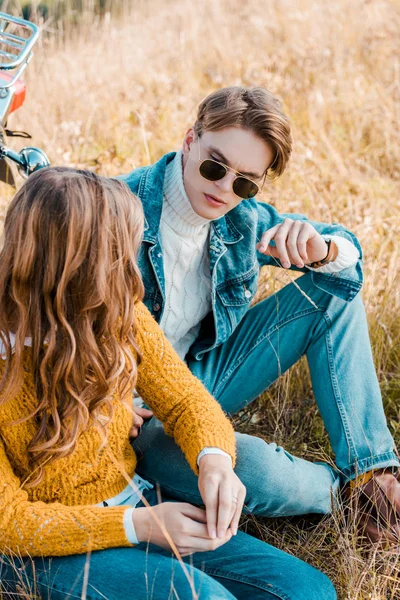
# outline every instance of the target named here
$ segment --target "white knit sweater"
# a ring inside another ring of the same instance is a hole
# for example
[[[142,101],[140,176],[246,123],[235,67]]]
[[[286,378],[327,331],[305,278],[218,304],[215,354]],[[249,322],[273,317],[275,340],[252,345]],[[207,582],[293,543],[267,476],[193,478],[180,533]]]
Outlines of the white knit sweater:
[[[165,306],[160,323],[161,327],[179,355],[183,359],[199,332],[201,320],[211,311],[211,278],[208,249],[208,240],[210,228],[210,221],[198,215],[193,209],[184,189],[182,169],[182,155],[180,151],[167,166],[164,187],[164,200],[161,218],[160,231],[164,259],[165,293]]]

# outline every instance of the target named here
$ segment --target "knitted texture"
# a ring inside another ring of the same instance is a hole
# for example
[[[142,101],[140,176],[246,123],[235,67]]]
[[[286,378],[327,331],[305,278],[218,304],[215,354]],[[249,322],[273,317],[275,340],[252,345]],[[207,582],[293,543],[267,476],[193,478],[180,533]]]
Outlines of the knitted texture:
[[[129,434],[132,424],[131,398],[124,403],[116,394],[113,399],[114,414],[108,429],[108,438],[105,445],[96,427],[92,426],[80,434],[73,453],[45,466],[43,480],[34,488],[24,489],[24,483],[29,477],[27,447],[36,430],[34,419],[10,426],[7,422],[27,415],[36,405],[35,389],[31,363],[31,349],[26,347],[24,357],[24,382],[19,395],[0,407],[0,550],[5,553],[14,552],[24,556],[68,555],[118,546],[131,546],[126,537],[123,520],[126,507],[95,507],[102,499],[114,496],[126,488],[126,477],[133,478],[136,464],[136,457],[129,441]],[[184,452],[192,469],[197,472],[196,460],[200,451],[207,446],[219,447],[235,458],[235,441],[233,429],[220,407],[179,358],[144,305],[140,302],[136,308],[138,330],[136,338],[143,358],[138,371],[137,389],[158,419],[164,422],[166,432],[173,436]],[[0,359],[0,371],[5,367]]]
[[[201,321],[211,310],[211,276],[208,251],[208,239],[210,228],[210,221],[198,215],[193,209],[187,196],[184,186],[182,168],[182,153],[178,152],[173,160],[167,166],[164,184],[164,199],[160,227],[163,256],[165,283],[165,303],[160,324],[165,334],[179,355],[183,359],[198,335]]]

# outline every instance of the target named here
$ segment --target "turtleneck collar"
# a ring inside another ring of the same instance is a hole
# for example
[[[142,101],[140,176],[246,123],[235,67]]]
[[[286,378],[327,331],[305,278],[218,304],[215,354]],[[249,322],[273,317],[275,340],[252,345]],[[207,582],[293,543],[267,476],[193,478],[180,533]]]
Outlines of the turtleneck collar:
[[[191,235],[199,233],[204,228],[208,228],[211,222],[210,220],[200,216],[196,213],[192,207],[184,186],[182,160],[182,152],[179,151],[171,162],[167,165],[164,183],[164,200],[162,214],[162,220],[177,233],[183,235]]]

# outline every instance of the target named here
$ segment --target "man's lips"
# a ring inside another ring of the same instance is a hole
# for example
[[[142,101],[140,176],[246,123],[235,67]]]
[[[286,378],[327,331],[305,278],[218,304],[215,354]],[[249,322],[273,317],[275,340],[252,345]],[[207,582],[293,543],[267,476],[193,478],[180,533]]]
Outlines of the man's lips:
[[[226,205],[226,202],[225,202],[218,198],[212,195],[208,194],[204,194],[205,197],[208,203],[214,206],[219,206]]]

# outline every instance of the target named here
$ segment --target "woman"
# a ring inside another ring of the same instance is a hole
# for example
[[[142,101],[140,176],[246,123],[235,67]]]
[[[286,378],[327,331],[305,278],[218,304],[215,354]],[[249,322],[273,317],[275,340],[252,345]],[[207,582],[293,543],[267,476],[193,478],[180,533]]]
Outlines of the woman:
[[[31,176],[12,201],[5,220],[4,242],[0,255],[0,337],[2,345],[0,380],[0,545],[8,571],[2,573],[3,586],[21,583],[30,589],[34,580],[41,595],[53,598],[77,597],[118,599],[133,598],[250,598],[319,599],[336,597],[332,584],[325,576],[303,562],[236,530],[246,490],[233,472],[235,449],[233,429],[218,405],[178,357],[142,303],[143,287],[135,259],[144,226],[141,205],[122,182],[105,179],[89,172],[62,168],[47,168]],[[134,476],[136,458],[128,439],[132,423],[132,390],[134,386],[184,452],[189,465],[199,477],[199,487],[206,510],[187,503],[161,501],[150,483]],[[207,448],[219,448],[220,455],[204,453]]]

